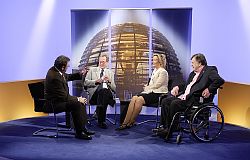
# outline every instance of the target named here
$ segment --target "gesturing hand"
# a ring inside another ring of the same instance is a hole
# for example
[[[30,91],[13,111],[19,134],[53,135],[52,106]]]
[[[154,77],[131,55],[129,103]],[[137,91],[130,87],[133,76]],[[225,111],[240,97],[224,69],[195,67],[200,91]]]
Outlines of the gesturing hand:
[[[89,69],[86,67],[84,68],[79,72],[83,75],[86,75]]]
[[[79,102],[84,103],[82,104],[87,104],[87,99],[83,97],[78,97]]]

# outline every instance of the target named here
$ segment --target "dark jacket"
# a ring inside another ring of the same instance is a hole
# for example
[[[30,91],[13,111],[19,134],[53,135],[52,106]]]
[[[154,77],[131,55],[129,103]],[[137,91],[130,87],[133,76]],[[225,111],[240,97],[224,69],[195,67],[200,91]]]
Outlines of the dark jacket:
[[[54,103],[54,104],[63,102],[72,101],[77,101],[77,97],[76,96],[72,96],[69,94],[69,90],[68,86],[67,81],[78,80],[82,79],[82,75],[80,73],[70,74],[64,74],[64,77],[60,74],[58,70],[53,66],[54,67],[51,67],[47,73],[45,83],[45,87],[44,91],[45,99]],[[65,80],[64,78],[65,76]]]
[[[199,98],[201,97],[203,91],[207,88],[211,94],[209,98],[203,100],[206,102],[210,102],[213,101],[214,96],[217,92],[217,90],[220,86],[224,84],[225,81],[219,76],[217,68],[214,66],[204,66],[197,80],[192,86],[189,93],[186,98],[187,104],[189,106],[190,106],[196,102],[199,102]],[[180,92],[185,90],[187,86],[192,80],[195,75],[194,71],[192,72],[191,72],[188,78],[187,83],[183,85],[179,85],[179,90]]]

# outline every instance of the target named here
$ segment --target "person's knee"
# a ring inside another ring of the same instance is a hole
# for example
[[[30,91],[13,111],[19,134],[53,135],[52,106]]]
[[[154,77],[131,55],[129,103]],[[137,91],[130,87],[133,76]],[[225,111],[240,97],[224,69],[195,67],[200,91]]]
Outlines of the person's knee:
[[[176,102],[175,100],[171,102],[170,106],[176,106],[177,104],[177,100]]]
[[[71,101],[69,102],[68,103],[68,107],[72,110],[79,110],[83,108],[84,109],[86,109],[85,105],[84,105],[78,101]]]
[[[137,98],[136,102],[137,104],[142,106],[145,102],[144,98],[141,96]]]
[[[162,108],[168,108],[172,101],[172,99],[166,98],[164,98],[161,103]]]
[[[131,100],[132,101],[136,101],[138,97],[137,96],[133,96]]]

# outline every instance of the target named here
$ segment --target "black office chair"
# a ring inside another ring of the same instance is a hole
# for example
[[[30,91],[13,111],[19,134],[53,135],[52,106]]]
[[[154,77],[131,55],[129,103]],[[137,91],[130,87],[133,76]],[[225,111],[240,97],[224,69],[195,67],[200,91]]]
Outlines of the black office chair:
[[[44,81],[40,81],[38,82],[28,84],[29,89],[32,97],[34,101],[34,111],[36,112],[53,113],[54,115],[54,117],[55,127],[46,127],[38,130],[33,133],[33,136],[40,136],[53,138],[57,138],[59,132],[64,133],[72,130],[71,128],[65,129],[59,129],[59,125],[57,119],[56,112],[54,112],[53,101],[46,101],[46,99],[44,97]],[[45,111],[44,107],[43,107],[45,103],[49,103],[50,104],[53,111],[53,112],[51,112]],[[45,132],[48,131],[56,131],[56,133],[54,134],[40,134],[41,132]]]
[[[159,98],[157,103],[149,105],[144,106],[146,105],[143,106],[147,107],[156,108],[156,115],[155,119],[151,119],[145,120],[136,124],[137,125],[139,125],[150,122],[155,122],[156,126],[154,127],[157,128],[159,127],[159,112],[161,105],[161,103],[162,99],[168,96],[168,93],[162,93]],[[169,79],[168,84],[168,90],[170,91],[172,86],[173,80],[171,79]]]

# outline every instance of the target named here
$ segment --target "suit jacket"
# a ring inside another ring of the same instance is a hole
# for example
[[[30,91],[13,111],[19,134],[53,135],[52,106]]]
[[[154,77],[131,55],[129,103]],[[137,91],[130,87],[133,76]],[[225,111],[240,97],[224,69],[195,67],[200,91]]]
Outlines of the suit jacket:
[[[77,97],[76,96],[72,96],[69,94],[69,90],[68,86],[67,81],[77,80],[82,79],[82,75],[80,73],[70,74],[64,74],[64,77],[60,74],[58,70],[53,66],[54,67],[51,67],[47,73],[45,83],[45,91],[44,89],[45,98],[46,100],[51,101],[55,104],[63,102],[72,101],[78,101]],[[46,110],[51,110],[51,108],[49,108],[48,104],[45,103]]]
[[[157,93],[167,93],[168,91],[168,72],[163,68],[159,68],[157,71],[153,72],[150,80],[148,85],[145,88],[144,86],[144,91],[141,93],[148,93],[152,92]]]
[[[196,102],[199,102],[199,98],[201,97],[203,91],[207,88],[211,94],[209,98],[203,100],[206,102],[210,102],[213,101],[214,96],[217,92],[217,90],[220,86],[224,84],[225,81],[219,76],[217,68],[214,66],[204,66],[196,81],[192,86],[189,93],[186,98],[187,104],[189,106]],[[184,85],[179,85],[179,91],[185,91],[185,90],[187,86],[192,80],[195,75],[195,73],[196,72],[192,71],[189,76],[186,84]]]
[[[90,95],[90,99],[91,99],[94,93],[97,89],[99,85],[94,83],[96,82],[95,81],[100,78],[101,68],[97,67],[91,67],[87,74],[85,78],[84,85],[87,86],[87,89]],[[114,74],[112,70],[105,68],[104,70],[104,74],[102,74],[108,76],[110,81],[112,82],[108,83],[108,87],[113,91],[117,90],[116,89],[116,86],[114,80]]]

